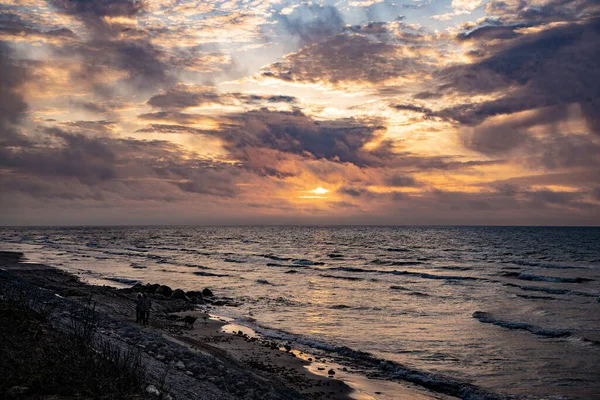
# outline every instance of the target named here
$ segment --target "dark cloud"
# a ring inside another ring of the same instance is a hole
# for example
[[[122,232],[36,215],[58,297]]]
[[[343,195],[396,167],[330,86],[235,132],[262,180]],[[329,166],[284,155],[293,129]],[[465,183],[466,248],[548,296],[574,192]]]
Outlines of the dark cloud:
[[[398,187],[410,187],[419,186],[418,182],[411,176],[395,174],[396,175],[392,175],[388,176],[384,179],[385,186]]]
[[[343,18],[336,8],[328,5],[324,6],[303,3],[296,7],[290,15],[278,15],[279,22],[285,31],[297,39],[300,46],[304,46],[314,43],[341,32],[344,26]]]
[[[405,54],[401,45],[369,39],[366,35],[345,33],[334,36],[315,44],[305,47],[299,51],[285,57],[284,61],[271,64],[263,69],[261,73],[263,77],[280,79],[287,81],[301,81],[312,82],[325,81],[335,84],[342,82],[357,82],[380,83],[393,78],[415,74],[425,74],[431,69],[431,65],[435,62],[429,55],[418,55],[418,49],[413,48]]]
[[[68,14],[85,18],[100,18],[106,16],[112,17],[121,16],[132,16],[144,9],[144,1],[139,0],[58,0],[50,0],[50,3]]]
[[[518,29],[524,27],[523,25],[503,26],[487,25],[483,25],[468,31],[460,33],[456,38],[460,41],[476,40],[474,41],[512,39],[521,35],[515,31]]]
[[[533,4],[524,0],[493,0],[488,3],[486,7],[486,13],[495,20],[500,21],[504,24],[514,23],[532,25],[537,25],[559,21],[571,21],[576,20],[584,16],[598,15],[597,0],[549,0]]]
[[[395,104],[390,106],[397,111],[410,111],[422,114],[424,119],[431,119],[436,117],[436,113],[432,110],[426,107],[409,104]]]
[[[139,90],[150,90],[159,87],[173,85],[177,80],[171,72],[173,67],[166,62],[166,55],[149,41],[149,36],[143,31],[131,31],[131,28],[107,22],[104,17],[132,17],[144,10],[144,2],[137,0],[51,0],[51,4],[57,9],[80,20],[88,30],[91,40],[65,45],[55,50],[62,56],[77,56],[84,60],[83,66],[74,77],[80,80],[91,80],[102,73],[102,68],[123,71],[128,74],[126,82]],[[101,86],[97,88],[97,92],[104,95],[110,94],[106,87]]]
[[[93,183],[114,178],[115,174],[114,165],[116,157],[113,151],[103,141],[88,138],[80,134],[71,134],[55,128],[50,128],[47,132],[49,136],[62,142],[61,146],[53,147],[33,146],[16,149],[0,149],[2,155],[0,163],[5,168],[39,176],[57,176],[74,177],[85,183]]]
[[[234,92],[220,93],[215,89],[210,87],[198,88],[182,86],[170,89],[163,93],[154,96],[149,99],[147,104],[153,107],[160,108],[167,110],[175,110],[204,105],[205,104],[233,104],[237,102],[254,105],[265,103],[294,103],[298,100],[294,96],[278,95],[260,95]]]
[[[298,110],[291,112],[276,112],[264,110],[259,110],[228,116],[232,124],[232,128],[214,132],[223,143],[224,148],[238,160],[247,161],[250,149],[272,149],[284,153],[289,153],[315,159],[325,159],[336,162],[354,164],[360,167],[385,165],[394,157],[390,144],[385,142],[376,149],[371,151],[365,150],[364,146],[379,136],[384,129],[377,121],[359,121],[351,119],[332,121],[315,121]]]
[[[102,136],[92,138],[78,132],[79,127],[73,126],[71,131],[55,128],[48,128],[43,131],[43,140],[16,148],[0,148],[0,167],[7,173],[3,183],[14,190],[33,196],[43,193],[48,198],[66,198],[65,188],[76,187],[79,193],[73,194],[73,198],[93,196],[99,201],[109,192],[114,192],[121,196],[132,198],[154,199],[179,198],[185,193],[195,193],[225,197],[234,197],[239,191],[236,182],[242,170],[238,165],[202,158],[167,141],[147,141],[111,138]],[[164,190],[169,192],[168,196],[164,193],[148,193],[145,182],[149,181],[164,186]],[[21,179],[31,181],[31,185],[17,184]],[[122,186],[127,181],[127,188]]]
[[[355,198],[368,199],[372,199],[377,197],[381,197],[381,195],[371,191],[364,187],[349,186],[345,187],[342,187],[337,190],[338,193]]]
[[[580,105],[591,131],[600,134],[600,118],[597,110],[600,103],[600,56],[600,19],[592,19],[584,23],[570,24],[527,35],[517,40],[483,60],[473,64],[451,67],[439,73],[439,78],[448,82],[441,86],[441,90],[453,90],[468,93],[484,93],[514,88],[505,95],[496,100],[481,103],[464,105],[444,110],[439,114],[470,125],[475,125],[492,116],[552,106],[555,112],[560,108],[575,103]],[[565,111],[558,111],[565,116]]]
[[[66,28],[54,28],[46,29],[28,21],[23,20],[20,15],[10,12],[0,12],[0,35],[13,36],[21,38],[31,36],[35,38],[60,39],[72,39],[76,38],[75,34],[70,30]]]

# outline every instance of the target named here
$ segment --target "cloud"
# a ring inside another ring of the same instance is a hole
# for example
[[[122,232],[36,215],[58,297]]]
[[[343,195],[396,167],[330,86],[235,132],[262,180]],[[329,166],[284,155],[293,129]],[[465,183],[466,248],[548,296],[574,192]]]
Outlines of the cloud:
[[[341,32],[344,26],[343,18],[337,9],[333,6],[324,6],[304,3],[294,8],[293,12],[289,14],[282,14],[278,15],[279,22],[285,31],[296,39],[301,47],[315,43]]]
[[[183,192],[223,197],[234,197],[239,191],[236,185],[241,169],[233,163],[226,163],[201,157],[167,141],[149,141],[130,139],[109,138],[104,136],[88,137],[80,131],[78,126],[70,126],[68,131],[54,127],[46,129],[41,141],[13,148],[0,148],[0,167],[6,172],[6,180],[13,189],[33,195],[38,192],[43,193],[50,197],[65,197],[64,187],[77,187],[82,196],[94,196],[97,200],[110,193],[131,198],[141,195],[145,198],[164,198],[165,193],[137,193],[134,187],[145,187],[144,182],[153,181],[165,186],[173,199],[182,197]],[[24,179],[39,183],[28,185],[17,182]],[[125,181],[131,188],[124,190]],[[40,184],[39,177],[45,184]],[[78,197],[77,193],[70,196]]]
[[[99,74],[102,67],[124,71],[127,75],[126,82],[139,90],[152,89],[166,85],[171,85],[175,83],[176,79],[171,72],[172,68],[165,61],[166,57],[164,52],[151,43],[148,36],[141,32],[132,32],[131,28],[118,23],[112,24],[111,19],[119,21],[118,17],[123,18],[133,18],[144,9],[144,2],[137,0],[101,0],[95,1],[73,0],[51,0],[51,4],[60,11],[81,21],[87,29],[89,40],[82,42],[65,45],[55,50],[61,55],[79,57],[83,60],[93,60],[93,63],[88,63],[84,69],[80,69],[78,78],[82,80],[88,80]]]
[[[25,83],[28,77],[28,72],[26,68],[18,64],[13,58],[13,50],[6,44],[0,41],[0,147],[20,145],[27,143],[28,140],[20,133],[18,126],[22,121],[27,110],[28,106],[20,90],[21,86]]]
[[[350,163],[360,167],[384,165],[394,156],[390,144],[385,141],[373,150],[366,150],[364,146],[379,137],[385,128],[377,121],[360,121],[352,119],[325,121],[315,121],[298,110],[291,112],[279,112],[264,110],[258,110],[228,116],[230,128],[213,132],[223,142],[223,146],[236,160],[251,161],[253,151],[257,149],[270,149],[297,155],[311,159],[322,159],[342,163]]]
[[[32,21],[24,20],[20,14],[5,11],[0,13],[0,39],[4,39],[16,41],[41,41],[58,44],[62,41],[68,41],[76,38],[74,32],[67,28],[50,26],[51,27],[42,26]]]
[[[469,12],[473,11],[477,8],[482,4],[482,0],[452,0],[451,5],[451,7],[455,9],[469,11]]]
[[[352,83],[357,85],[385,83],[387,81],[402,78],[413,78],[426,75],[437,61],[435,53],[426,48],[426,44],[404,45],[399,45],[371,38],[364,34],[352,33],[348,32],[331,37],[320,42],[303,48],[297,52],[287,55],[283,61],[270,64],[261,71],[262,78],[272,78],[293,82],[307,82],[311,83],[322,82],[333,84]]]
[[[214,104],[233,105],[239,104],[258,105],[269,103],[295,103],[297,99],[293,96],[283,95],[263,95],[235,92],[220,93],[213,87],[183,85],[179,85],[175,88],[170,89],[163,93],[153,96],[148,100],[147,104],[153,107],[168,110],[179,110],[188,108]]]

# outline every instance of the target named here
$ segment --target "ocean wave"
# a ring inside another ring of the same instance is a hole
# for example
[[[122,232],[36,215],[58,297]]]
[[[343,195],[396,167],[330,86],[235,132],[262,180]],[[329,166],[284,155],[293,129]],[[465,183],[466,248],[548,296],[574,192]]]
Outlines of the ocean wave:
[[[531,299],[550,300],[559,300],[555,297],[549,296],[541,296],[531,295],[517,294],[518,297],[527,299]]]
[[[271,254],[260,254],[259,256],[276,261],[290,261],[291,259],[292,258],[285,257],[281,257]]]
[[[276,285],[264,279],[257,279],[255,282],[259,284],[275,286],[279,286],[280,285]]]
[[[466,400],[503,400],[509,398],[500,394],[494,393],[471,384],[438,373],[428,372],[405,366],[399,363],[379,358],[367,352],[356,350],[349,347],[336,345],[281,330],[267,328],[255,323],[251,323],[251,328],[268,338],[288,341],[326,352],[343,364],[350,365],[369,370],[380,378],[398,382],[409,382],[437,393],[452,396]],[[242,323],[247,321],[237,320]]]
[[[466,271],[471,270],[474,268],[462,266],[436,266],[435,269],[440,269],[456,271]]]
[[[491,314],[486,312],[476,311],[472,316],[483,323],[489,323],[509,329],[518,330],[524,330],[537,335],[552,338],[558,338],[572,336],[574,332],[567,330],[553,329],[541,328],[527,323],[508,321],[496,318]]]
[[[293,262],[294,265],[312,266],[319,265],[325,265],[325,263],[324,262],[314,261],[306,259],[294,259]]]
[[[551,288],[535,286],[525,286],[507,282],[502,284],[505,286],[518,288],[525,291],[534,291],[543,292],[551,294],[569,295],[573,295],[587,297],[595,297],[599,296],[598,294],[571,290],[567,289],[563,289]]]
[[[328,307],[328,308],[333,309],[347,309],[352,308],[352,307],[342,304],[338,304],[340,305],[336,305]]]
[[[513,277],[521,280],[536,281],[542,281],[560,283],[581,283],[586,282],[593,281],[593,279],[578,277],[564,277],[546,276],[515,272],[507,272],[502,274],[502,276],[509,277]]]
[[[304,265],[294,265],[286,264],[270,263],[265,264],[269,267],[274,267],[293,268],[310,268],[310,266]]]
[[[195,271],[191,273],[198,276],[215,277],[227,277],[232,275],[224,274],[219,274],[202,271]]]
[[[421,272],[412,271],[384,270],[374,270],[361,268],[347,267],[331,267],[326,270],[335,271],[339,271],[359,273],[374,273],[383,274],[415,276],[425,279],[435,279],[458,280],[480,280],[483,278],[471,277],[467,276],[447,275],[438,275]]]
[[[133,285],[141,281],[138,280],[129,278],[115,277],[104,277],[103,279],[120,283],[128,285]]]
[[[329,278],[345,280],[352,281],[360,281],[364,280],[364,278],[352,277],[347,276],[343,276],[327,274],[319,274],[319,276]]]
[[[555,269],[586,269],[586,267],[582,266],[562,265],[545,263],[533,261],[521,260],[515,260],[511,261],[501,261],[504,263],[512,263],[517,265],[526,266],[538,267],[542,268]]]
[[[203,270],[211,270],[215,268],[207,267],[202,265],[194,264],[183,264],[183,266],[191,268],[195,268]]]
[[[372,264],[390,266],[402,266],[419,265],[424,264],[423,262],[419,261],[400,261],[386,260],[376,259],[371,261]]]

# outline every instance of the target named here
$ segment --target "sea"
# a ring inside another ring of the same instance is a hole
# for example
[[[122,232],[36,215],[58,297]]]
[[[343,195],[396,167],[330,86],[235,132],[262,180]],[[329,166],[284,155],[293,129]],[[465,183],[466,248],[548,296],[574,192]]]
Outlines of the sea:
[[[227,227],[186,226],[143,226],[137,227],[54,227],[0,228],[0,249],[23,251],[31,262],[41,262],[75,273],[90,283],[126,287],[138,282],[159,283],[186,290],[211,289],[216,295],[230,298],[240,305],[216,311],[267,336],[337,357],[343,364],[370,365],[372,376],[385,380],[440,381],[452,385],[471,385],[487,393],[535,399],[600,399],[600,228],[558,227],[523,227],[253,226]]]

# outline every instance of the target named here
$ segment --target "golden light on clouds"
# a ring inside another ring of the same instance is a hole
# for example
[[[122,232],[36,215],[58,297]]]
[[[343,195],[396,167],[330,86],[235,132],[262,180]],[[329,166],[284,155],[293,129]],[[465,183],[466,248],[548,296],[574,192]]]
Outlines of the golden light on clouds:
[[[526,219],[531,211],[551,209],[557,214],[538,221],[568,222],[598,220],[600,148],[598,96],[600,38],[595,0],[578,0],[557,8],[550,0],[525,1],[545,11],[544,21],[530,18],[536,13],[522,13],[522,2],[510,1],[500,8],[495,0],[452,0],[443,10],[421,1],[417,10],[397,2],[374,0],[343,0],[325,3],[284,0],[229,1],[109,0],[96,2],[9,0],[0,20],[0,105],[0,183],[17,206],[87,210],[85,204],[98,204],[103,209],[147,202],[181,204],[181,215],[199,215],[183,203],[191,199],[209,209],[235,205],[275,221],[278,216],[347,215],[349,223],[371,223],[370,217],[384,216],[383,223],[419,223],[438,213],[444,223],[467,210],[477,223],[498,219],[498,212]],[[420,209],[407,221],[398,213],[403,209]],[[148,182],[160,182],[161,191],[148,190]],[[5,207],[9,216],[25,208]],[[562,207],[579,213],[556,213]],[[230,218],[226,211],[214,218]]]

